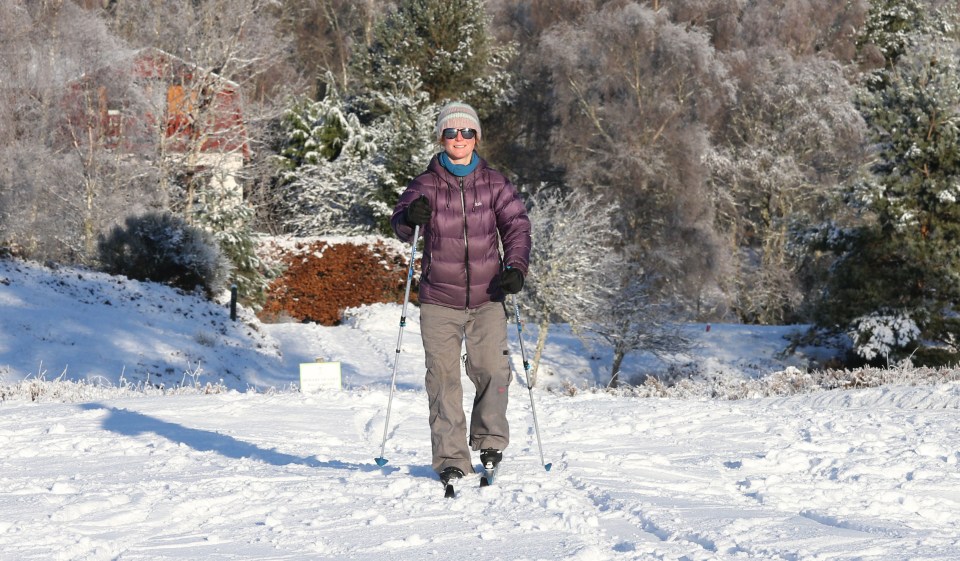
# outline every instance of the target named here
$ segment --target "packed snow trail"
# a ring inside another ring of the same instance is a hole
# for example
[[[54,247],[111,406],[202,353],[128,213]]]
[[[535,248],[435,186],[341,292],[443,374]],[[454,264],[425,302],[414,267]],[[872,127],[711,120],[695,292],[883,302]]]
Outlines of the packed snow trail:
[[[385,468],[374,465],[382,428],[386,390],[328,391],[311,395],[294,393],[122,398],[75,404],[0,404],[0,560],[350,559],[659,560],[951,559],[960,551],[960,415],[960,384],[939,387],[835,392],[806,397],[737,401],[644,400],[601,395],[537,394],[545,451],[555,465],[549,473],[541,467],[525,400],[515,398],[509,410],[514,437],[494,486],[480,489],[478,475],[470,475],[454,500],[444,499],[431,468],[425,394],[419,389],[396,393]]]

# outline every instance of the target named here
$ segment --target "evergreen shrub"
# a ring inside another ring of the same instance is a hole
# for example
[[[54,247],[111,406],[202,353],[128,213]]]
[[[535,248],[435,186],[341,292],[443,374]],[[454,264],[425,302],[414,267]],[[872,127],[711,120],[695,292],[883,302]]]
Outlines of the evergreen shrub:
[[[205,230],[189,225],[181,218],[169,213],[151,212],[141,215],[130,216],[125,221],[125,227],[117,225],[99,239],[98,247],[101,270],[111,274],[124,275],[132,279],[157,282],[187,291],[193,291],[200,287],[208,298],[225,289],[230,273],[229,261],[224,257],[213,235]]]

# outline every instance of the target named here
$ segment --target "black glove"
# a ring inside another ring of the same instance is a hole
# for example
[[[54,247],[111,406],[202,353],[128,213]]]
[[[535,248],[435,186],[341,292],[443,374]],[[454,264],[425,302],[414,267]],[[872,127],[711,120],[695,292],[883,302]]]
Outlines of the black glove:
[[[500,274],[499,284],[502,291],[507,294],[516,294],[521,290],[524,284],[524,276],[518,269],[508,268]]]
[[[432,211],[428,199],[422,195],[407,207],[405,217],[407,223],[414,226],[422,226],[430,221]]]

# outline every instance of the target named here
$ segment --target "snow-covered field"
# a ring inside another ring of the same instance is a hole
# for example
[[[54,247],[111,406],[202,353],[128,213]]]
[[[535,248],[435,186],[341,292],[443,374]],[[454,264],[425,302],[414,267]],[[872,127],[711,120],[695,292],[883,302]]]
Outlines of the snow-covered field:
[[[417,313],[412,310],[405,330],[385,453],[389,464],[378,468],[401,307],[387,304],[354,310],[344,325],[332,328],[295,324],[260,325],[246,310],[232,323],[225,308],[160,287],[72,269],[50,270],[0,259],[0,517],[0,560],[378,559],[593,560],[776,560],[960,560],[960,384],[819,392],[788,397],[736,400],[639,399],[598,392],[533,391],[546,461],[554,467],[544,470],[532,425],[531,394],[517,379],[509,414],[514,436],[496,486],[480,490],[473,475],[455,499],[447,501],[431,468]],[[785,366],[775,358],[790,328],[694,327],[702,343],[687,359],[703,368],[756,376]],[[552,387],[603,383],[610,356],[601,348],[588,349],[558,326],[547,349],[542,380]],[[344,389],[305,394],[296,391],[299,364],[317,358],[342,362]],[[657,364],[638,354],[624,368],[638,373]]]

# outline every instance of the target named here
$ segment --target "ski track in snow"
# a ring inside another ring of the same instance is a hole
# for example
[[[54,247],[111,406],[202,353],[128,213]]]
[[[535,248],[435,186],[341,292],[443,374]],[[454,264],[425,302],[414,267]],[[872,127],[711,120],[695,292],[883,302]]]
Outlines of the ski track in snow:
[[[551,472],[541,466],[525,389],[515,384],[510,416],[515,435],[495,486],[480,490],[478,475],[468,476],[454,500],[446,500],[431,468],[423,392],[397,392],[384,468],[374,465],[381,441],[386,390],[367,391],[131,398],[84,404],[4,404],[0,418],[0,558],[24,560],[323,559],[465,559],[482,552],[488,559],[671,560],[752,559],[942,559],[945,551],[959,551],[960,441],[956,409],[926,410],[893,407],[849,406],[824,418],[805,401],[797,399],[720,402],[621,399],[602,395],[537,395],[539,417],[551,420],[542,434]]]

